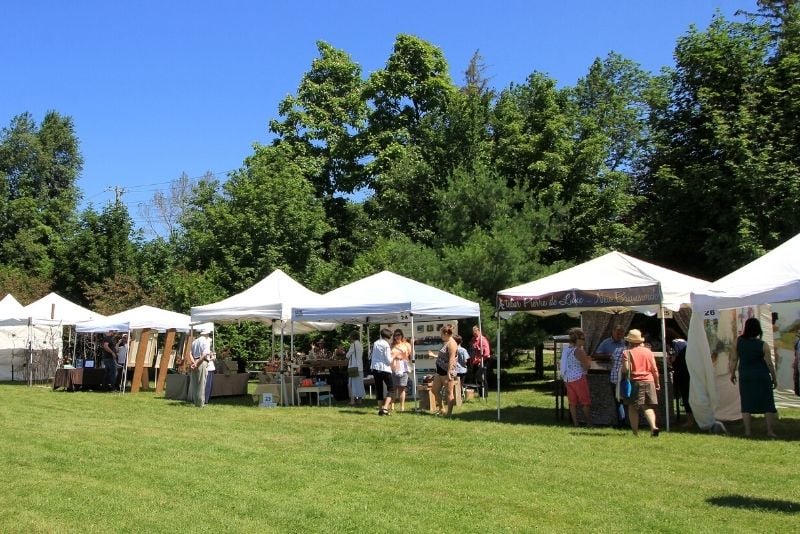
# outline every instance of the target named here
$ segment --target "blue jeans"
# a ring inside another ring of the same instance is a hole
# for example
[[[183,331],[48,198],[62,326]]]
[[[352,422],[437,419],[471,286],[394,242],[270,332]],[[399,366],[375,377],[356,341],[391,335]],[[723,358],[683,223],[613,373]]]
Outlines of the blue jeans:
[[[615,405],[615,410],[617,417],[617,426],[624,426],[626,421],[625,410],[623,403],[616,398],[617,384],[612,382],[611,384],[612,397],[614,401]]]
[[[112,357],[106,358],[104,356],[103,361],[102,359],[105,371],[104,376],[104,382],[103,386],[107,386],[110,390],[116,388],[117,366],[116,359]]]

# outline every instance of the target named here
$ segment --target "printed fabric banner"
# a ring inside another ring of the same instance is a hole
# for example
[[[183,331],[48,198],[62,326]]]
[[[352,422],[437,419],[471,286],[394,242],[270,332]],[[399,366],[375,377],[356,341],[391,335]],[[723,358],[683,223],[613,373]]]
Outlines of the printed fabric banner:
[[[587,290],[571,290],[556,292],[545,295],[532,297],[526,296],[510,296],[498,295],[498,311],[522,311],[551,310],[573,308],[599,308],[615,306],[641,306],[659,304],[662,300],[662,293],[659,285],[642,287],[609,289]]]

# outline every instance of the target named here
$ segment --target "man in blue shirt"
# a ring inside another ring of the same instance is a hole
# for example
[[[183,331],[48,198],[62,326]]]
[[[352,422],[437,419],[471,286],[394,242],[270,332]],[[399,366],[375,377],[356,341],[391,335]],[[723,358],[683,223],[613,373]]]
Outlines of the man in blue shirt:
[[[614,326],[611,337],[607,338],[600,343],[595,352],[595,355],[612,356],[617,349],[625,348],[625,343],[623,339],[624,333],[624,329],[620,326]]]
[[[623,405],[616,397],[617,384],[622,352],[625,348],[625,343],[623,339],[624,333],[624,329],[620,326],[615,326],[610,337],[602,341],[595,351],[595,355],[611,356],[612,364],[612,368],[610,374],[610,381],[612,394],[615,404],[615,411],[617,418],[617,423],[614,428],[623,428],[625,421],[625,413]]]

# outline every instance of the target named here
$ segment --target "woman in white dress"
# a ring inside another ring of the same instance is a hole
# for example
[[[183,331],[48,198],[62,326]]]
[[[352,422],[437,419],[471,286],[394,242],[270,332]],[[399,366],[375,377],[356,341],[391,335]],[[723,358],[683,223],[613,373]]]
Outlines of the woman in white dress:
[[[363,349],[360,340],[360,335],[358,331],[352,331],[349,337],[350,346],[346,354],[348,362],[348,385],[350,396],[350,406],[361,405],[363,399],[365,395],[365,390],[363,372]]]

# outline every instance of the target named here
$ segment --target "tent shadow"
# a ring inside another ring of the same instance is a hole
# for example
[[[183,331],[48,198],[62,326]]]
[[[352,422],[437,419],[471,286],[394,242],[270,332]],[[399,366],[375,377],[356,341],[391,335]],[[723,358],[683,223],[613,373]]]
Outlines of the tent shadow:
[[[500,422],[497,419],[497,408],[489,406],[485,409],[476,410],[465,412],[460,412],[456,410],[451,417],[452,419],[466,421],[483,421],[498,422],[503,424],[566,427],[571,425],[568,417],[561,420],[556,418],[556,412],[554,408],[533,407],[516,405],[517,406],[508,406],[501,408]]]
[[[725,495],[723,496],[711,497],[705,500],[710,504],[716,506],[752,510],[791,514],[796,514],[800,513],[800,502],[775,499],[768,499],[738,495]]]

